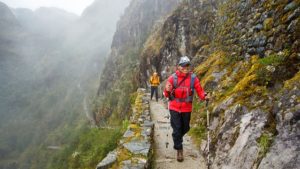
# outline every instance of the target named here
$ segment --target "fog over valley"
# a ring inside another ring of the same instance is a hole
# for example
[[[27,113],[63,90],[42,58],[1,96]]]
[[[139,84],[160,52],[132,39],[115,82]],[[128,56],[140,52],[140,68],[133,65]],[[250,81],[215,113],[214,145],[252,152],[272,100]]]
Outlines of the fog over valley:
[[[47,165],[51,165],[49,161],[37,161],[39,156],[49,153],[44,152],[47,146],[63,146],[76,136],[71,133],[84,126],[93,125],[93,115],[91,109],[91,101],[97,92],[102,68],[109,53],[113,35],[116,29],[117,22],[129,3],[129,0],[96,0],[85,9],[80,16],[55,7],[40,7],[34,10],[23,8],[11,8],[4,3],[0,2],[0,114],[0,168],[29,168],[36,165],[37,168],[43,168]]]

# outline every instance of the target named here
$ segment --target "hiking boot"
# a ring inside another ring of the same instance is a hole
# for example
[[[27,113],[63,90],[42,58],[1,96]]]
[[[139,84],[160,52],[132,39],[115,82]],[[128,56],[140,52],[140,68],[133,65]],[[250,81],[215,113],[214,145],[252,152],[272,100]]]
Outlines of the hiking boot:
[[[179,162],[183,162],[184,161],[183,154],[183,150],[177,150],[177,161]]]

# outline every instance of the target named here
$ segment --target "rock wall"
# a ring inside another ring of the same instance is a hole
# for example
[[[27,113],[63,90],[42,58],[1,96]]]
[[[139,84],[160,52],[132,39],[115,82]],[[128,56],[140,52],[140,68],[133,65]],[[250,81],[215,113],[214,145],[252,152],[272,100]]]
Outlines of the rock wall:
[[[210,43],[214,39],[215,20],[216,14],[214,9],[217,2],[213,1],[200,1],[193,0],[189,1],[183,1],[177,9],[173,11],[172,15],[166,18],[160,26],[156,28],[147,40],[144,48],[141,54],[140,63],[140,76],[141,84],[145,85],[145,81],[147,81],[149,74],[155,70],[159,73],[163,80],[167,78],[170,73],[173,72],[179,58],[183,55],[194,56],[194,65],[202,61],[204,56],[198,52],[202,47]]]
[[[152,137],[154,124],[151,120],[150,115],[150,108],[149,102],[150,98],[145,89],[140,88],[137,91],[138,94],[133,109],[132,115],[130,119],[130,123],[127,130],[124,134],[121,140],[120,139],[119,145],[115,150],[111,152],[97,165],[96,169],[103,169],[114,168],[127,169],[134,168],[138,169],[151,168],[151,159],[153,155]]]

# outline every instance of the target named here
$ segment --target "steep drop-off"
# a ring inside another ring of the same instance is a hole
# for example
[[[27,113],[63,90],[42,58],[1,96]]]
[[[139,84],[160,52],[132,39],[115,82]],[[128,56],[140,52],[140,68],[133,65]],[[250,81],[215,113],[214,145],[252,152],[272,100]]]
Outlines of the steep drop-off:
[[[35,11],[27,9],[12,9],[0,2],[0,114],[0,168],[10,169],[21,168],[25,169],[34,168],[84,168],[89,167],[94,168],[99,159],[103,157],[114,146],[120,132],[119,129],[98,129],[89,127],[95,124],[89,105],[90,98],[96,95],[99,81],[99,74],[103,67],[105,58],[108,53],[117,21],[130,1],[124,0],[115,1],[103,0],[97,0],[85,10],[83,16],[79,17],[60,9],[43,7]],[[104,134],[106,139],[98,139]],[[81,155],[72,157],[73,153]]]

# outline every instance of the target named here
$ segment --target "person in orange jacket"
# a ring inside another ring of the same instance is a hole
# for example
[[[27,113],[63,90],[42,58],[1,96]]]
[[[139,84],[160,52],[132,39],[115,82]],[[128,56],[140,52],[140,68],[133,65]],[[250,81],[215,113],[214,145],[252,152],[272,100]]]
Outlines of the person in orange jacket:
[[[157,72],[154,72],[152,76],[150,77],[151,93],[151,101],[154,94],[155,92],[156,101],[158,101],[158,87],[160,83],[160,79],[158,75],[157,76]]]
[[[190,72],[190,60],[186,55],[180,58],[176,72],[169,77],[166,84],[164,91],[164,96],[169,98],[169,109],[171,117],[171,125],[173,129],[172,136],[174,144],[174,149],[177,150],[177,161],[181,162],[184,160],[183,155],[183,148],[182,144],[183,140],[183,136],[189,131],[190,127],[190,119],[191,115],[193,98],[194,92],[196,92],[200,99],[203,100],[208,99],[205,92],[201,86],[199,80],[196,75]]]

